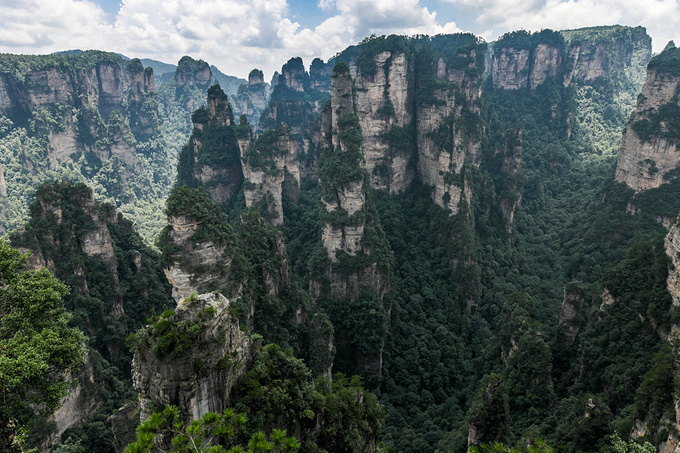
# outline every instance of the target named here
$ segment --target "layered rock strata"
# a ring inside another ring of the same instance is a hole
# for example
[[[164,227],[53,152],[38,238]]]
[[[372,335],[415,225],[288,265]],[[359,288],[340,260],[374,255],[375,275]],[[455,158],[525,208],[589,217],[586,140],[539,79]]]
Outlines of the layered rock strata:
[[[674,123],[680,108],[678,97],[680,90],[680,68],[669,62],[680,53],[680,49],[671,48],[654,58],[648,66],[647,77],[634,112],[624,134],[617,161],[616,180],[625,184],[638,192],[656,188],[668,181],[668,174],[680,166],[680,151],[677,144],[680,139],[680,131]]]
[[[172,315],[163,319],[170,324],[170,329],[180,329],[181,323],[196,325],[189,342],[177,344],[173,350],[160,352],[155,345],[162,340],[160,330],[149,325],[133,359],[132,370],[134,388],[139,392],[140,414],[141,421],[145,421],[154,410],[171,405],[177,406],[188,421],[195,420],[209,412],[223,412],[229,405],[232,389],[249,367],[253,356],[251,336],[240,330],[238,321],[229,309],[229,301],[219,293],[209,293],[185,299],[180,302]]]

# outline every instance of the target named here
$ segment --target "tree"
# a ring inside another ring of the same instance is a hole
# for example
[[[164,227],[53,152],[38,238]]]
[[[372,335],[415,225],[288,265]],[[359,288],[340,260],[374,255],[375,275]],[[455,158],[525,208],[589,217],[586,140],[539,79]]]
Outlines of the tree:
[[[639,444],[632,440],[626,442],[621,439],[617,434],[611,435],[611,441],[613,448],[614,452],[619,453],[653,453],[657,450],[653,445],[648,442],[644,442],[643,444]]]
[[[68,374],[84,363],[85,350],[83,333],[77,329],[67,327],[70,316],[64,308],[62,297],[68,293],[68,288],[46,269],[34,270],[27,269],[28,255],[10,247],[6,241],[0,241],[0,440],[0,451],[13,451],[17,449],[16,433],[17,419],[20,413],[30,405],[45,413],[49,413],[58,407],[60,400],[67,392],[69,384]]]
[[[155,450],[159,447],[165,451],[181,453],[260,453],[269,452],[274,453],[297,452],[300,446],[295,438],[286,436],[286,431],[274,429],[268,439],[266,435],[261,431],[254,433],[245,445],[240,445],[239,439],[243,427],[247,420],[245,416],[231,409],[225,410],[222,414],[208,413],[199,419],[192,421],[189,425],[185,425],[181,422],[179,409],[174,406],[168,406],[161,412],[155,413],[137,429],[137,441],[125,448],[125,453],[147,453]]]

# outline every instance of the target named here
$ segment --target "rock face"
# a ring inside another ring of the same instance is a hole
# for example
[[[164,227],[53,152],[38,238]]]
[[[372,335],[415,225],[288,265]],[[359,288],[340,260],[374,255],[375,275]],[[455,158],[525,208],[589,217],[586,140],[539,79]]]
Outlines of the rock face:
[[[626,77],[625,73],[638,58],[646,62],[651,56],[651,38],[647,35],[645,27],[595,27],[564,31],[560,32],[568,45],[566,62],[568,62],[564,78],[565,85],[569,85],[576,81],[592,81],[602,77],[611,77],[620,80]]]
[[[64,299],[64,306],[76,315],[73,322],[87,334],[90,349],[85,366],[74,376],[78,382],[63,401],[63,406],[46,420],[53,429],[46,430],[40,442],[46,451],[67,429],[81,426],[119,402],[112,399],[110,391],[112,382],[121,386],[120,378],[111,375],[130,368],[124,339],[156,310],[171,303],[170,288],[164,278],[158,262],[158,255],[146,246],[134,230],[132,224],[117,213],[113,206],[99,203],[85,184],[72,185],[64,181],[44,184],[35,194],[36,201],[31,206],[31,217],[24,227],[10,236],[12,245],[32,253],[28,264],[35,268],[47,267],[55,276],[69,285],[71,291]]]
[[[261,203],[265,208],[269,222],[273,226],[280,226],[283,222],[283,209],[282,200],[284,195],[296,201],[299,197],[300,181],[300,171],[298,159],[298,144],[291,136],[290,132],[286,127],[278,130],[264,132],[255,142],[242,145],[245,150],[242,154],[243,168],[245,181],[244,186],[244,194],[247,207],[252,208]]]
[[[481,155],[481,123],[478,116],[479,112],[478,100],[481,94],[481,70],[477,56],[477,49],[473,40],[468,45],[462,46],[454,53],[456,64],[449,67],[443,59],[437,62],[436,73],[447,86],[439,89],[432,88],[423,82],[416,86],[417,90],[428,93],[427,102],[421,102],[418,107],[416,126],[417,130],[418,174],[422,182],[434,188],[432,196],[435,203],[455,214],[471,201],[472,189],[464,171],[467,166],[479,167]],[[425,67],[420,70],[426,73],[436,71]]]
[[[165,231],[170,241],[178,247],[181,247],[181,252],[166,260],[166,264],[163,269],[168,280],[172,286],[172,297],[178,302],[189,296],[194,291],[203,292],[232,286],[232,281],[229,273],[233,259],[227,244],[217,244],[209,239],[197,241],[193,239],[201,223],[200,220],[184,215],[169,215],[168,220],[169,224]],[[200,267],[201,272],[196,271]]]
[[[153,71],[150,67],[145,68],[139,59],[132,59],[127,66],[127,72],[130,79],[130,85],[128,96],[128,103],[130,114],[130,128],[136,139],[140,141],[145,141],[152,137],[159,127],[159,120],[157,110],[149,110],[145,105],[145,101],[147,106],[155,101],[156,93],[154,82]]]
[[[657,188],[669,180],[669,173],[680,166],[680,153],[678,146],[680,131],[674,123],[680,108],[677,95],[680,90],[680,67],[677,63],[677,55],[680,55],[680,49],[669,48],[650,61],[645,82],[634,113],[624,134],[617,161],[616,180],[625,184],[638,192]]]
[[[248,368],[253,358],[252,343],[249,335],[240,330],[238,320],[229,310],[229,302],[222,294],[212,293],[188,298],[179,303],[173,314],[164,317],[154,326],[148,326],[145,337],[141,340],[133,361],[133,384],[139,395],[142,421],[146,420],[153,410],[171,405],[177,406],[188,421],[197,419],[209,412],[221,412],[227,408],[231,395],[231,390]],[[195,325],[189,339],[180,340],[169,348],[159,349],[158,344],[167,330],[162,330],[159,323],[165,323],[166,329],[182,329],[182,325]]]
[[[267,105],[269,98],[269,87],[264,81],[264,76],[261,70],[257,69],[253,69],[249,74],[248,83],[240,85],[235,96],[232,96],[232,105],[235,116],[245,115],[249,123],[257,127],[261,115]]]
[[[665,238],[664,242],[666,254],[670,261],[667,282],[668,291],[672,297],[674,306],[680,306],[680,226],[676,221],[671,227]]]
[[[208,64],[208,63],[202,60],[195,60],[188,56],[184,56],[179,60],[175,76],[175,82],[178,87],[191,86],[197,86],[205,88],[208,88],[212,82],[212,73]]]
[[[414,55],[402,52],[384,51],[371,57],[377,70],[372,74],[358,73],[355,79],[356,112],[358,116],[364,140],[362,146],[364,165],[373,187],[394,192],[403,192],[415,178],[415,171],[409,164],[413,156],[413,147],[407,143],[397,143],[397,137],[412,133],[412,125],[414,113],[414,78],[409,76],[409,70],[414,68]],[[385,140],[386,134],[391,134],[392,140]]]
[[[651,40],[643,27],[595,27],[557,32],[548,29],[532,35],[525,31],[509,32],[493,44],[493,52],[490,56],[490,75],[494,89],[514,90],[526,88],[533,92],[550,77],[563,81],[564,86],[569,86],[579,82],[591,82],[599,78],[611,78],[618,81],[628,77],[625,73],[637,57],[648,60],[651,55]]]
[[[515,211],[521,200],[521,192],[517,181],[521,168],[522,146],[522,131],[518,129],[505,133],[505,144],[502,154],[502,159],[501,170],[506,176],[501,192],[499,202],[499,206],[505,222],[505,230],[512,235]]]
[[[323,103],[328,99],[329,91],[329,85],[327,78],[324,83],[324,75],[331,71],[319,59],[314,66],[314,83],[310,79],[310,75],[305,71],[303,62],[301,58],[297,57],[289,60],[282,68],[281,74],[276,73],[272,79],[272,92],[269,103],[262,113],[258,127],[260,130],[275,129],[285,124],[289,127],[293,135],[298,136],[313,122],[314,118],[320,111]]]
[[[157,108],[152,68],[144,69],[140,61],[135,59],[126,64],[118,55],[90,50],[78,56],[31,57],[30,70],[17,67],[0,74],[0,112],[18,124],[24,123],[31,114],[42,108],[53,108],[60,105],[76,109],[75,113],[59,115],[56,119],[58,126],[51,126],[47,132],[47,152],[52,169],[60,162],[71,159],[77,159],[79,153],[91,152],[104,162],[117,155],[133,172],[136,164],[134,141],[130,136],[143,141],[158,132]],[[11,68],[19,64],[8,55],[5,67]],[[129,126],[119,119],[121,115],[130,119]],[[147,106],[144,112],[140,112],[143,102]],[[72,71],[63,68],[73,66]]]
[[[327,262],[323,274],[316,277],[310,282],[312,297],[321,304],[344,304],[361,301],[367,316],[375,338],[375,329],[387,331],[387,311],[384,298],[389,288],[388,262],[386,256],[391,254],[378,223],[377,215],[367,200],[367,193],[370,189],[362,163],[362,130],[355,111],[352,80],[349,65],[340,62],[333,70],[331,101],[322,118],[329,123],[322,125],[324,146],[319,163],[319,184],[322,195],[321,217],[323,222],[322,240]],[[343,329],[339,329],[330,347],[334,344],[341,354],[349,357],[361,371],[371,375],[379,375],[382,367],[382,354],[384,339],[379,335],[378,341],[368,345],[359,344],[360,339],[350,338]],[[367,235],[373,239],[369,244],[365,239]],[[341,325],[340,320],[332,320],[335,325]]]
[[[80,225],[73,229],[73,237],[61,238],[57,232],[41,231],[46,237],[39,242],[50,245],[50,249],[43,250],[40,246],[27,250],[32,253],[31,262],[36,267],[47,266],[49,270],[59,276],[63,274],[63,270],[54,267],[55,251],[59,254],[65,250],[57,251],[53,248],[63,245],[60,241],[69,240],[76,249],[70,251],[102,262],[108,270],[117,291],[119,282],[117,260],[113,247],[113,242],[107,224],[117,222],[116,210],[102,210],[100,204],[96,202],[90,190],[85,185],[72,186],[66,182],[45,186],[36,194],[37,204],[34,210],[34,218],[50,222],[58,229],[62,226],[70,230],[75,217],[80,217]],[[125,314],[121,299],[116,299],[115,303],[106,309],[116,318]],[[72,288],[80,292],[88,293],[90,289],[86,278]],[[83,271],[82,267],[76,264],[70,271],[82,275]],[[21,244],[21,239],[15,238],[16,243]]]
[[[492,76],[494,88],[513,89],[525,88],[528,84],[529,74],[529,49],[524,49],[504,48],[502,47],[494,54]]]
[[[94,367],[91,356],[88,355],[85,364],[78,372],[76,377],[77,383],[61,401],[61,406],[52,414],[47,419],[47,423],[52,423],[56,425],[54,430],[43,441],[41,447],[47,450],[50,445],[59,440],[64,432],[70,428],[80,426],[84,420],[91,418],[104,403],[98,388],[101,382],[97,382],[94,371]]]
[[[569,286],[564,288],[564,297],[558,317],[558,323],[556,339],[556,343],[560,346],[566,348],[573,346],[576,340],[578,334],[585,321],[585,294],[581,288],[574,286]]]
[[[234,123],[233,113],[227,99],[226,95],[217,84],[208,89],[207,108],[201,107],[193,113],[192,120],[194,127],[188,144],[182,149],[178,170],[178,183],[192,187],[204,186],[215,202],[224,205],[228,205],[240,189],[243,181],[243,170],[241,165],[239,144],[233,127]]]

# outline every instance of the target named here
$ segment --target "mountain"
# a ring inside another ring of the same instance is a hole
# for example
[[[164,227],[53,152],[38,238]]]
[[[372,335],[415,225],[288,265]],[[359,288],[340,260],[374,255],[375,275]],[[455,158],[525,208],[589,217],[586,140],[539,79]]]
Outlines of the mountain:
[[[213,74],[214,82],[220,85],[225,92],[230,96],[234,95],[237,91],[240,85],[249,83],[244,79],[224,74],[218,68],[211,64],[211,70]]]
[[[301,58],[291,58],[274,77],[270,95],[261,71],[254,70],[233,96],[214,83],[214,71],[207,62],[183,56],[173,77],[155,92],[170,154],[177,156],[176,181],[167,196],[153,275],[164,274],[174,300],[129,339],[135,353],[132,371],[122,371],[116,357],[93,339],[94,350],[120,371],[127,392],[134,386],[141,399],[126,406],[106,434],[96,435],[93,426],[64,432],[56,442],[114,446],[112,439],[137,413],[163,452],[176,434],[153,424],[168,414],[176,414],[177,430],[213,411],[233,409],[246,415],[242,443],[261,430],[284,428],[300,442],[300,451],[485,451],[484,443],[499,451],[541,449],[587,452],[611,448],[610,435],[653,443],[661,452],[673,451],[678,442],[675,410],[677,273],[675,269],[678,211],[674,125],[679,62],[673,44],[652,59],[651,40],[643,27],[611,26],[562,31],[510,32],[490,44],[472,34],[370,37],[326,62],[314,60],[307,71]],[[67,256],[89,249],[87,237],[75,227],[41,242],[26,238],[21,245],[44,257],[48,244],[71,244]],[[132,135],[149,133],[142,97],[130,96],[126,118]],[[38,208],[54,204],[39,191],[30,230],[34,236],[65,208],[45,217]],[[28,114],[24,130],[35,130],[37,114],[19,102],[7,103],[7,115]],[[71,278],[80,295],[84,272],[72,265],[62,278]],[[110,301],[112,314],[135,294]],[[104,117],[113,101],[106,97],[97,104]]]
[[[159,87],[173,77],[177,67],[176,65],[166,63],[151,59],[145,58],[140,60],[144,66],[152,68],[154,73],[154,77],[155,85]]]

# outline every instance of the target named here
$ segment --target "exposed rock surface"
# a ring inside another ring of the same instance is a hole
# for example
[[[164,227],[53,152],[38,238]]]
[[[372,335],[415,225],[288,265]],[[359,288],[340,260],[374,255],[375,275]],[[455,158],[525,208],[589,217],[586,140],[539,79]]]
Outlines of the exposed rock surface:
[[[392,192],[403,192],[410,184],[415,176],[414,169],[408,164],[412,159],[413,149],[405,148],[403,143],[390,144],[385,135],[393,128],[397,128],[406,133],[412,133],[408,127],[412,125],[414,111],[414,78],[409,76],[414,67],[413,55],[402,52],[385,51],[372,56],[376,67],[376,73],[369,75],[357,74],[355,81],[356,114],[358,115],[363,137],[362,151],[364,158],[364,167],[369,175],[372,186],[379,189],[386,189]]]
[[[481,82],[475,48],[460,50],[457,57],[468,62],[463,68],[447,68],[445,62],[438,61],[437,73],[453,85],[449,87],[433,90],[433,100],[419,105],[417,113],[417,147],[418,157],[417,172],[422,182],[434,188],[432,196],[435,203],[456,215],[464,204],[468,204],[472,197],[472,189],[464,173],[464,167],[468,165],[479,166],[481,155],[481,146],[479,125],[462,126],[463,116],[474,117],[479,113],[477,102],[481,94]],[[416,86],[416,90],[426,90],[425,86]]]
[[[254,207],[259,203],[264,203],[270,224],[276,226],[283,224],[283,208],[282,201],[284,194],[295,200],[299,198],[300,180],[300,171],[298,159],[298,143],[292,138],[288,129],[265,132],[253,143],[241,147],[245,182],[244,187],[244,194],[247,208]]]
[[[499,206],[505,222],[505,228],[508,233],[512,234],[513,230],[514,218],[516,208],[521,202],[521,191],[518,185],[517,179],[521,169],[522,145],[522,130],[514,130],[506,132],[505,143],[502,158],[501,171],[506,174],[505,184],[501,191]]]
[[[226,409],[231,397],[231,390],[248,368],[253,356],[251,336],[240,330],[237,318],[229,310],[229,301],[219,293],[210,293],[188,298],[179,303],[173,316],[166,318],[172,324],[171,329],[176,329],[180,322],[199,325],[199,332],[191,334],[187,344],[182,343],[176,344],[173,350],[160,352],[154,346],[160,339],[160,334],[151,326],[147,326],[147,336],[140,344],[133,360],[133,384],[139,395],[142,421],[146,420],[153,410],[171,405],[177,406],[188,421],[197,419],[209,412],[221,412]]]
[[[234,122],[233,114],[225,93],[217,84],[208,89],[207,108],[201,107],[193,113],[192,118],[194,128],[189,141],[180,154],[180,159],[178,171],[178,183],[192,187],[203,186],[209,192],[213,200],[219,204],[226,205],[230,203],[240,189],[243,181],[243,171],[240,158],[240,147],[233,128]]]
[[[85,365],[76,373],[77,383],[61,401],[61,406],[52,414],[47,419],[47,423],[55,425],[49,436],[43,440],[42,447],[46,449],[50,445],[59,440],[64,432],[70,428],[80,426],[84,420],[91,418],[104,403],[102,397],[93,397],[99,393],[98,387],[102,383],[96,381],[92,359],[88,354]]]
[[[670,261],[667,280],[668,291],[672,297],[674,306],[680,306],[680,225],[676,221],[671,227],[665,238],[664,242],[666,254]]]
[[[266,107],[269,99],[269,87],[264,81],[264,77],[262,71],[258,69],[254,69],[249,73],[248,84],[241,84],[236,93],[232,98],[232,105],[235,116],[246,115],[249,123],[257,127],[260,116]]]
[[[678,148],[679,135],[672,122],[675,117],[675,111],[679,109],[678,96],[680,89],[680,68],[671,67],[670,71],[658,64],[680,52],[680,50],[673,48],[665,51],[650,62],[645,83],[634,113],[624,134],[617,161],[616,180],[625,184],[638,192],[659,187],[667,181],[666,176],[680,165],[680,152]]]
[[[296,57],[289,60],[282,68],[281,74],[275,73],[272,79],[272,91],[269,104],[262,113],[258,127],[262,130],[273,129],[287,125],[294,136],[299,136],[312,122],[329,96],[329,81],[324,76],[330,72],[321,60],[317,59],[313,69],[313,84],[310,75],[306,72],[301,58]]]
[[[175,76],[175,81],[178,87],[189,86],[200,86],[206,88],[212,83],[212,73],[208,64],[208,63],[202,60],[195,60],[188,56],[184,56],[179,60]]]
[[[233,259],[226,244],[216,244],[209,239],[198,241],[191,239],[201,224],[195,219],[182,215],[174,216],[168,216],[169,227],[168,234],[171,241],[181,247],[181,252],[174,255],[174,259],[170,259],[163,269],[168,280],[172,286],[172,297],[178,302],[189,296],[194,291],[203,292],[220,288],[230,287],[232,283],[229,272]],[[201,272],[195,272],[200,268]]]
[[[152,68],[144,69],[138,58],[126,64],[120,56],[108,53],[92,51],[78,56],[43,57],[35,56],[29,64],[30,69],[24,74],[19,73],[26,68],[18,68],[0,74],[0,112],[20,125],[34,112],[40,108],[51,108],[58,105],[68,106],[78,111],[79,115],[68,114],[58,118],[59,126],[50,128],[48,132],[47,149],[51,167],[82,152],[93,152],[104,161],[118,154],[126,164],[133,163],[135,150],[133,145],[121,144],[123,136],[131,132],[141,139],[145,139],[157,132],[158,123],[153,121],[157,114],[155,102],[147,103],[151,108],[142,113],[139,108],[144,101],[155,95]],[[113,111],[131,118],[130,126],[123,124],[122,128],[114,127],[111,132],[112,143],[107,146],[101,141],[97,144],[83,139],[89,135],[100,138],[103,124],[110,120]],[[62,60],[63,67],[74,66],[74,71],[66,70],[54,63],[48,63],[47,58]],[[11,67],[16,63],[7,55],[7,67]],[[71,119],[78,116],[77,124]]]
[[[575,287],[565,287],[563,302],[558,317],[558,322],[556,339],[556,343],[562,347],[571,347],[575,342],[578,334],[585,322],[585,295],[582,289]]]
[[[362,129],[355,111],[352,79],[349,66],[341,62],[333,69],[331,101],[322,117],[326,123],[322,124],[324,150],[319,165],[319,184],[322,194],[321,216],[323,223],[322,241],[328,261],[322,277],[313,279],[310,284],[313,299],[331,303],[344,304],[364,298],[364,316],[375,318],[377,328],[387,330],[386,325],[388,316],[384,298],[389,288],[388,260],[389,248],[377,223],[377,214],[367,201],[367,192],[370,188],[362,162]],[[381,373],[384,339],[380,339],[369,346],[359,347],[358,338],[350,338],[345,330],[339,329],[329,343],[329,349],[333,351],[333,345],[344,354],[351,356],[361,371],[376,376]],[[365,235],[370,231],[371,243],[364,243]],[[319,335],[323,342],[328,335]]]

